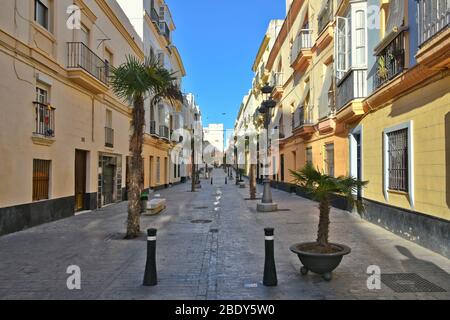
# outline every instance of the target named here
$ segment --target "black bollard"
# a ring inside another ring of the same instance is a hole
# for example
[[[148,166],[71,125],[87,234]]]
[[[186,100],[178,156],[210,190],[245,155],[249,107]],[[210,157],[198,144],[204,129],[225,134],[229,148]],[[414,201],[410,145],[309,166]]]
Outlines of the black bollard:
[[[275,264],[274,253],[274,228],[265,228],[265,260],[264,273],[263,284],[266,286],[277,286],[277,277]]]
[[[148,236],[147,241],[147,258],[144,277],[143,286],[153,286],[157,285],[157,281],[156,260],[156,239],[157,229],[147,229]]]
[[[213,177],[211,177],[211,186],[213,183]]]
[[[225,177],[225,184],[227,184],[227,177]]]

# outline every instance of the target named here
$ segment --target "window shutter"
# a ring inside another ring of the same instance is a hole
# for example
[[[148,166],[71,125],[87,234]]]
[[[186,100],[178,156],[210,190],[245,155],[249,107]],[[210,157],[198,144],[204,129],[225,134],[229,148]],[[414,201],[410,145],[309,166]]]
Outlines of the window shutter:
[[[343,17],[337,17],[337,24],[335,40],[335,63],[336,77],[340,80],[348,69],[348,51],[349,53],[348,47],[349,43],[348,34],[348,19]]]

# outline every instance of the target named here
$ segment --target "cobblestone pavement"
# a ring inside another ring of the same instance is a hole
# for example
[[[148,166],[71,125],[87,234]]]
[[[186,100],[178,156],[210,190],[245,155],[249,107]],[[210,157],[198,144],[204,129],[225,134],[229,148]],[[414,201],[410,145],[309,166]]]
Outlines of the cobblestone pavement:
[[[314,240],[318,219],[317,203],[273,189],[273,196],[282,210],[275,213],[256,213],[256,201],[246,201],[248,189],[240,189],[231,182],[225,186],[223,170],[215,170],[213,186],[206,180],[202,180],[202,189],[195,193],[188,192],[189,184],[178,185],[156,193],[167,199],[168,208],[158,216],[142,217],[142,231],[151,226],[158,228],[157,261],[159,284],[155,287],[142,287],[146,253],[146,238],[144,233],[138,239],[130,241],[122,240],[125,231],[126,203],[122,203],[6,236],[0,237],[0,299],[450,299],[450,260],[399,237],[356,216],[337,209],[332,209],[331,240],[349,245],[352,251],[335,271],[331,282],[326,282],[318,275],[310,274],[303,276],[299,274],[300,262],[289,250],[290,245],[297,242]],[[368,290],[366,268],[370,265],[378,265],[383,273],[414,273],[446,290],[447,292],[397,293],[382,283],[380,290]],[[279,283],[277,287],[265,287],[261,284],[264,264],[264,227],[275,227],[275,257]],[[67,277],[66,270],[69,265],[78,265],[81,269],[81,290],[68,290],[66,284]],[[191,223],[198,219],[211,220],[211,223]]]

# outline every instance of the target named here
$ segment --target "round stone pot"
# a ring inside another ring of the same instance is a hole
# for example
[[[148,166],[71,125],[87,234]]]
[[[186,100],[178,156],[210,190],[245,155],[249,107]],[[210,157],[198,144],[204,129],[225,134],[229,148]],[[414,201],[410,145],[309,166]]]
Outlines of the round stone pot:
[[[341,244],[331,243],[332,246],[339,249],[340,251],[332,253],[315,253],[311,252],[303,251],[298,248],[303,245],[312,244],[314,243],[299,243],[291,246],[290,249],[292,252],[296,254],[303,265],[300,271],[302,275],[306,275],[310,271],[321,275],[326,281],[330,281],[332,278],[332,271],[337,268],[341,261],[344,255],[350,254],[351,250],[348,246]]]

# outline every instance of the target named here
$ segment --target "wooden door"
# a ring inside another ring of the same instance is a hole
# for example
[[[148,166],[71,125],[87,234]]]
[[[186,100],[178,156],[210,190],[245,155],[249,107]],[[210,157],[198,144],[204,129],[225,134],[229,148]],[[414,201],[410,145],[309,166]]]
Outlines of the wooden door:
[[[80,211],[85,209],[85,205],[86,183],[87,168],[86,161],[87,163],[86,151],[76,150],[75,159],[75,211]]]

